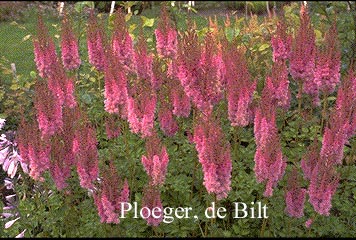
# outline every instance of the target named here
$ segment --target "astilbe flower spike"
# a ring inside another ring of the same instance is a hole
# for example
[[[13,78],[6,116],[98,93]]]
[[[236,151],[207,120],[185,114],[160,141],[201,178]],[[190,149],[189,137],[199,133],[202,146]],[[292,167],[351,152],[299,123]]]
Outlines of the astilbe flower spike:
[[[89,18],[88,22],[87,33],[87,42],[88,50],[89,62],[99,71],[103,71],[104,69],[104,65],[105,57],[104,55],[105,51],[104,47],[105,35],[102,27],[98,22],[98,20],[94,14],[94,12],[92,11]]]
[[[95,128],[91,125],[87,117],[83,112],[79,112],[80,118],[76,123],[74,134],[73,145],[73,152],[75,156],[75,161],[80,181],[80,185],[84,188],[89,189],[93,189],[93,183],[98,176],[98,155],[96,133]]]
[[[291,93],[289,89],[288,71],[287,69],[286,62],[284,61],[278,61],[278,62],[273,63],[271,76],[267,79],[267,84],[271,84],[271,85],[273,96],[277,101],[277,106],[278,106],[286,110],[288,109],[290,105]]]
[[[193,26],[191,27],[187,34],[184,35],[182,40],[179,45],[178,64],[177,76],[183,87],[185,92],[198,109],[206,115],[210,115],[214,105],[218,103],[223,97],[223,91],[224,69],[221,53],[221,49],[213,36],[214,32],[208,32],[204,40],[204,45],[201,46],[196,32]]]
[[[228,107],[228,117],[230,121],[232,126],[247,126],[252,120],[252,115],[253,115],[251,106],[253,98],[253,94],[256,88],[256,82],[251,81],[250,76],[244,54],[242,50],[237,48],[236,47],[234,42],[228,42],[227,39],[224,39],[223,44],[223,57],[225,68],[226,73],[225,74],[226,90]]]
[[[126,112],[128,92],[127,94],[127,81],[126,74],[123,68],[121,63],[115,58],[112,51],[108,51],[105,53],[104,74],[105,85],[104,94],[105,98],[104,102],[105,106],[105,110],[110,113],[116,113],[120,114],[123,119],[125,119],[127,114]]]
[[[55,63],[56,65],[57,57],[55,45],[53,41],[49,35],[48,30],[45,25],[44,23],[41,15],[38,16],[37,32],[37,36],[35,36],[33,41],[34,47],[34,53],[36,66],[40,77],[44,78],[49,76],[48,75],[51,73],[52,67]]]
[[[145,188],[143,192],[142,205],[142,215],[146,221],[148,225],[153,226],[157,226],[162,222],[163,218],[163,208],[160,195],[160,191],[156,187],[149,185]],[[158,218],[153,217],[152,213],[153,209],[158,209],[156,208],[160,209],[160,211],[155,210],[157,211],[154,212],[159,212],[161,213]]]
[[[68,185],[66,181],[71,175],[71,169],[75,162],[75,159],[72,148],[74,136],[74,124],[76,120],[77,122],[76,115],[77,108],[72,109],[65,107],[63,110],[63,128],[59,131],[52,137],[51,154],[51,160],[49,170],[58,190],[64,189]]]
[[[270,197],[273,193],[273,187],[275,187],[284,174],[286,166],[285,158],[282,153],[281,146],[276,123],[276,102],[272,95],[270,87],[266,84],[263,90],[261,100],[258,108],[256,109],[254,121],[254,132],[256,144],[255,163],[254,171],[258,182],[266,182],[266,189],[263,196]]]
[[[331,201],[333,196],[336,191],[339,181],[340,176],[339,175],[334,168],[333,164],[327,160],[321,158],[320,160],[314,168],[311,176],[309,188],[308,187],[309,200],[315,211],[322,215],[328,216],[330,214],[330,210],[332,206]]]
[[[128,31],[125,20],[125,16],[123,12],[118,10],[115,14],[114,22],[114,26],[112,38],[111,42],[112,46],[111,45],[113,53],[117,60],[121,63],[122,67],[126,70],[130,70],[133,66],[133,42],[131,37]]]
[[[315,35],[314,30],[311,24],[309,15],[308,14],[308,10],[306,6],[302,5],[300,12],[300,26],[293,40],[291,53],[290,60],[290,73],[294,79],[302,84],[304,92],[314,97],[318,97],[318,85],[315,81],[314,75],[315,55]]]
[[[25,164],[27,164],[30,170],[29,174],[32,178],[36,180],[42,181],[45,179],[41,176],[45,171],[49,169],[50,163],[50,154],[51,150],[50,139],[47,137],[42,138],[40,130],[36,126],[35,121],[27,121],[22,119],[18,132],[17,140],[19,148],[21,159]]]
[[[153,82],[152,84],[153,72],[153,58],[152,54],[148,52],[146,41],[144,37],[142,27],[140,33],[138,37],[138,42],[136,46],[135,47],[134,55],[133,56],[134,64],[134,68],[132,69],[138,78],[151,83],[153,88]]]
[[[286,208],[285,210],[290,217],[294,217],[299,218],[303,216],[304,216],[304,207],[307,190],[301,187],[300,184],[300,180],[298,177],[298,172],[296,168],[294,166],[294,168],[290,174],[288,180],[287,190],[285,194]]]
[[[321,152],[320,153],[321,158],[326,159],[330,159],[332,164],[342,164],[344,145],[348,142],[349,138],[355,134],[356,127],[355,123],[356,115],[356,77],[351,69],[344,80],[342,85],[338,90],[336,101],[335,105],[331,112],[330,117],[328,124],[324,130]]]
[[[309,147],[308,147],[306,152],[302,158],[301,162],[301,166],[304,176],[305,179],[310,180],[312,175],[313,170],[318,162],[319,162],[320,156],[320,151],[321,147],[319,142],[316,137],[314,140]]]
[[[165,135],[170,136],[171,136],[175,135],[178,131],[179,127],[177,122],[174,118],[172,111],[172,107],[168,97],[167,99],[166,97],[169,90],[170,89],[164,88],[162,88],[159,93],[160,102],[160,106],[158,112],[158,119],[160,126],[161,130],[163,131]]]
[[[113,223],[117,224],[120,223],[119,215],[121,210],[121,204],[129,202],[129,186],[126,179],[123,182],[119,177],[115,165],[110,161],[110,165],[105,167],[101,180],[99,183],[99,187],[94,193],[94,202],[97,207],[98,212],[100,219],[102,223]]]
[[[213,118],[213,116],[208,117],[202,116],[197,125],[195,126],[193,139],[198,153],[199,162],[202,164],[204,176],[204,185],[209,193],[215,193],[218,201],[219,200],[226,198],[231,188],[231,179],[232,165],[230,153],[230,144],[225,139],[221,128],[217,120]]]
[[[62,26],[61,39],[61,44],[60,42],[62,53],[62,61],[64,68],[68,70],[72,70],[76,69],[80,66],[81,62],[79,55],[78,46],[78,42],[76,37],[73,31],[71,22],[68,18],[67,14],[64,14],[64,19],[63,17],[61,28]]]
[[[286,29],[287,31],[286,26],[284,21],[279,21],[277,24],[277,28],[275,33],[272,37],[271,39],[271,43],[273,51],[273,62],[284,61],[288,59],[289,59],[291,50],[292,40],[292,36],[287,34]]]
[[[316,52],[316,64],[314,74],[314,80],[318,85],[321,92],[325,94],[329,94],[334,92],[336,85],[339,84],[340,80],[341,55],[339,47],[338,38],[338,34],[336,26],[336,22],[334,22],[330,29],[325,33],[324,43],[321,48],[318,48]]]
[[[170,101],[172,105],[173,109],[172,111],[175,116],[180,117],[188,117],[190,113],[191,109],[191,106],[190,99],[185,92],[177,76],[177,72],[178,68],[177,63],[177,59],[175,59],[168,62],[168,68],[167,73],[166,75],[168,80],[167,85],[170,91],[169,96]]]
[[[108,140],[109,139],[115,138],[119,136],[121,132],[119,121],[119,119],[114,115],[109,115],[105,120],[105,129]]]
[[[161,12],[157,27],[155,30],[156,42],[156,46],[157,52],[160,57],[169,58],[170,58],[174,59],[177,53],[177,46],[178,42],[177,37],[177,32],[170,20],[168,12],[166,7],[163,5],[161,9]]]
[[[59,129],[63,126],[62,113],[62,107],[58,100],[48,88],[46,81],[37,81],[35,85],[35,97],[34,104],[36,111],[38,126],[43,136],[51,136]]]
[[[169,157],[165,146],[162,146],[158,137],[156,133],[151,136],[152,137],[147,138],[146,143],[146,148],[147,156],[143,155],[141,160],[146,172],[148,175],[150,180],[149,184],[153,186],[158,186],[163,184],[165,180],[165,177],[169,160]]]

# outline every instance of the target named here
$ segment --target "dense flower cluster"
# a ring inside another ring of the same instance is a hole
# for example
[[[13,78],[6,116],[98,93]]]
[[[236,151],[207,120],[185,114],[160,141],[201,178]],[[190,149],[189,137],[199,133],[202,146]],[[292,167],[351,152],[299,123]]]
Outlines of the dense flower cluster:
[[[277,27],[275,35],[271,37],[271,43],[273,50],[273,60],[274,62],[283,61],[287,59],[289,59],[291,51],[292,40],[292,36],[288,35],[286,31],[286,26],[284,22],[280,20],[277,24]]]
[[[73,70],[79,67],[81,63],[81,61],[79,55],[78,45],[78,41],[73,32],[72,26],[71,23],[68,18],[66,14],[62,21],[61,45],[62,55],[62,62],[65,69],[69,70]]]
[[[251,107],[253,98],[253,94],[256,88],[256,81],[251,81],[250,73],[249,73],[246,60],[244,58],[244,52],[240,49],[236,48],[235,43],[229,43],[226,39],[223,43],[223,53],[224,67],[226,72],[225,74],[226,90],[228,106],[228,116],[232,126],[247,126],[252,120],[253,113]]]
[[[102,223],[113,223],[118,224],[120,221],[119,216],[121,209],[121,204],[129,201],[129,192],[130,194],[129,186],[127,180],[123,181],[119,178],[118,174],[115,167],[111,161],[110,165],[105,168],[103,172],[103,176],[99,184],[99,189],[93,193],[94,203],[96,204],[100,218]]]
[[[146,148],[147,156],[142,155],[142,163],[145,169],[145,170],[149,177],[150,181],[150,185],[155,186],[161,185],[165,182],[165,177],[169,160],[169,157],[165,146],[161,146],[161,144],[157,134],[153,134],[151,137],[147,138],[146,144]]]
[[[205,37],[203,47],[199,42],[197,34],[193,27],[183,37],[180,43],[179,41],[178,66],[177,75],[183,87],[186,94],[200,111],[207,115],[211,114],[213,106],[221,100],[223,96],[223,90],[224,68],[221,50],[214,38],[212,32],[207,33]]]
[[[289,216],[299,218],[303,216],[304,216],[304,205],[307,191],[306,190],[306,189],[300,187],[300,181],[299,183],[298,173],[296,168],[294,168],[289,177],[288,180],[287,190],[285,195],[286,203],[286,211]]]
[[[285,157],[283,156],[276,122],[276,102],[273,97],[273,93],[268,82],[268,77],[267,79],[267,83],[262,93],[261,102],[255,112],[254,125],[254,130],[256,145],[256,151],[254,159],[255,161],[255,166],[254,168],[256,177],[258,182],[262,182],[266,181],[266,189],[263,196],[270,197],[273,193],[273,188],[282,177],[286,167]]]
[[[87,41],[88,51],[89,63],[93,65],[98,71],[102,71],[104,70],[105,52],[105,40],[104,38],[105,36],[102,28],[98,22],[97,18],[95,17],[93,12],[91,12],[88,22],[87,33]]]
[[[156,31],[155,29],[156,43],[156,47],[158,55],[162,57],[173,58],[176,56],[177,50],[177,31],[171,25],[167,10],[164,6],[161,11],[160,20],[158,24]]]
[[[215,193],[218,200],[226,198],[231,188],[230,186],[231,182],[232,163],[230,153],[230,145],[224,138],[222,130],[218,123],[218,121],[212,117],[202,117],[198,122],[194,129],[194,136],[193,140],[196,146],[196,149],[198,153],[199,162],[202,164],[204,176],[204,185],[209,193]]]

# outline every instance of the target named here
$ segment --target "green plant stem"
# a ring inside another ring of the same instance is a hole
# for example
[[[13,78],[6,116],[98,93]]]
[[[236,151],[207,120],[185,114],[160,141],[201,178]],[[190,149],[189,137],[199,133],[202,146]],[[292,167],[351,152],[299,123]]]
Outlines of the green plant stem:
[[[301,117],[302,113],[302,93],[303,87],[301,79],[300,81],[299,79],[298,84],[299,88],[298,89],[298,116]],[[300,132],[301,125],[301,121],[299,119],[298,124],[298,132]]]
[[[260,232],[260,237],[264,237],[264,234],[268,219],[269,218],[264,218],[263,221]],[[265,198],[264,201],[264,205],[267,205],[268,203],[268,199]]]
[[[327,95],[325,92],[323,95],[323,105],[322,114],[321,125],[320,134],[324,133],[323,132],[323,128],[325,127],[325,125],[327,118],[327,110],[328,104]]]

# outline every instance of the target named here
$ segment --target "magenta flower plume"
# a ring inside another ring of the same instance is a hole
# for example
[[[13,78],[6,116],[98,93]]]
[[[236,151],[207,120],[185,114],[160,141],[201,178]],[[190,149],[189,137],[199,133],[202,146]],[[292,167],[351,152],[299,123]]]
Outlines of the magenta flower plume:
[[[113,115],[109,115],[105,120],[105,129],[108,140],[109,139],[115,138],[119,136],[121,132],[120,124],[119,123],[119,119]]]
[[[225,138],[222,130],[216,119],[203,117],[197,121],[199,124],[194,129],[194,135],[193,139],[198,153],[199,162],[202,164],[204,176],[204,185],[209,193],[215,193],[218,200],[226,198],[231,188],[231,179],[232,165],[230,153],[230,144]]]
[[[161,146],[160,141],[156,133],[147,139],[146,143],[146,147],[147,157],[143,155],[142,158],[142,163],[145,169],[145,170],[149,177],[150,181],[150,185],[154,186],[158,186],[163,184],[165,180],[165,177],[169,160],[169,157],[167,152],[165,146]]]
[[[328,94],[334,92],[336,85],[339,84],[340,80],[341,55],[339,47],[338,39],[338,35],[336,26],[335,22],[331,27],[326,33],[324,41],[322,48],[318,49],[316,56],[316,65],[314,75],[314,80],[318,85],[322,93]]]
[[[105,99],[104,102],[105,106],[105,110],[110,113],[120,113],[121,109],[121,117],[124,118],[126,114],[122,112],[122,109],[125,109],[127,105],[127,99],[128,95],[126,74],[122,67],[122,65],[116,60],[114,55],[109,51],[105,55],[106,59],[104,67],[104,76],[105,84],[104,95]]]
[[[311,24],[309,15],[308,14],[308,10],[306,6],[302,5],[300,12],[300,26],[294,38],[292,46],[292,50],[290,58],[290,73],[296,81],[300,81],[303,85],[303,91],[308,94],[314,97],[318,96],[318,84],[315,80],[314,76],[315,54],[315,35],[314,30]]]
[[[156,41],[156,46],[157,52],[160,57],[169,58],[175,58],[177,51],[178,46],[177,45],[178,41],[177,40],[177,32],[170,20],[169,15],[165,6],[162,6],[159,20],[157,28],[155,31]]]
[[[91,12],[88,22],[87,35],[87,43],[88,49],[89,63],[93,65],[98,71],[103,71],[104,69],[105,53],[104,44],[105,38],[104,40],[105,35],[101,25],[99,24],[97,19],[94,15],[94,12]]]
[[[177,76],[181,83],[186,94],[200,111],[201,111],[206,115],[210,115],[214,105],[218,103],[223,97],[223,90],[224,68],[221,54],[221,50],[216,42],[212,32],[208,33],[205,38],[203,47],[200,44],[196,31],[192,28],[187,32],[189,33],[184,35],[179,48]]]
[[[161,130],[163,131],[165,135],[170,136],[171,136],[175,135],[178,131],[179,127],[177,122],[174,118],[172,111],[172,107],[170,102],[165,98],[166,94],[163,88],[160,93],[160,107],[158,113],[158,119],[160,126]]]
[[[290,174],[288,180],[287,190],[285,196],[286,205],[286,209],[285,210],[290,217],[294,217],[299,218],[304,216],[304,207],[307,190],[303,188],[301,188],[300,184],[300,180],[298,177],[298,173],[296,168],[294,168]]]
[[[61,41],[60,46],[61,44],[62,57],[62,61],[64,68],[68,70],[72,70],[76,69],[80,66],[81,62],[79,55],[78,44],[77,38],[74,34],[72,27],[72,25],[68,18],[66,14],[65,14],[64,18],[63,18],[61,27],[62,27],[61,37]]]
[[[278,61],[273,64],[272,69],[271,77],[267,79],[268,85],[269,83],[273,94],[273,96],[277,101],[277,106],[278,106],[286,110],[288,109],[290,105],[291,93],[289,89],[289,84],[287,67],[285,62],[283,61]]]
[[[71,169],[74,164],[75,159],[73,154],[72,147],[74,136],[74,122],[76,121],[75,117],[77,109],[63,108],[63,128],[59,131],[52,137],[51,154],[52,157],[49,169],[52,177],[55,183],[58,190],[61,190],[67,187],[68,183],[66,181],[70,178],[71,174]]]
[[[309,197],[309,201],[313,207],[315,211],[322,215],[328,216],[330,214],[330,210],[332,206],[331,201],[333,196],[336,191],[339,181],[339,174],[337,174],[334,168],[333,164],[332,164],[326,160],[321,159],[318,163],[313,170],[308,191]]]
[[[20,152],[21,157],[21,161],[29,166],[30,171],[29,174],[34,180],[44,181],[42,175],[45,171],[49,169],[50,163],[50,155],[51,149],[50,140],[47,136],[42,138],[41,133],[33,121],[27,122],[23,119],[19,128],[17,140]]]
[[[256,82],[251,81],[250,73],[249,73],[246,60],[243,51],[240,49],[236,48],[234,43],[229,43],[226,38],[223,44],[223,57],[225,68],[226,89],[228,108],[228,117],[230,121],[232,126],[247,126],[252,120],[252,111],[251,106],[253,98],[253,94],[256,88]]]
[[[163,208],[160,196],[160,193],[158,189],[150,185],[144,189],[142,201],[142,214],[147,223],[147,225],[153,226],[157,226],[162,222],[163,218]],[[157,208],[161,211],[154,210],[158,216],[157,218],[153,217],[152,210]]]
[[[276,104],[270,88],[267,83],[262,93],[262,97],[258,108],[256,109],[254,121],[254,129],[255,139],[257,147],[254,159],[255,163],[254,171],[258,182],[266,182],[266,189],[263,196],[270,197],[273,193],[273,187],[275,187],[284,174],[286,163],[285,158],[282,153],[280,141],[276,124]]]
[[[153,56],[148,52],[146,41],[141,30],[140,34],[138,37],[138,42],[135,48],[134,55],[133,54],[134,63],[134,67],[133,69],[138,78],[139,78],[148,82],[149,82],[153,85],[155,85],[151,83],[152,82],[153,74]]]
[[[36,66],[40,77],[44,78],[48,77],[52,70],[52,66],[55,65],[58,60],[55,45],[49,34],[48,30],[45,25],[41,16],[39,14],[38,18],[37,31],[37,36],[35,36],[33,41],[34,47],[34,53]]]
[[[91,125],[84,113],[80,113],[81,116],[75,127],[73,143],[73,152],[75,155],[75,159],[77,170],[79,177],[80,181],[80,185],[84,188],[89,189],[93,189],[94,186],[93,183],[98,176],[98,153],[97,146],[96,131]]]
[[[116,60],[118,60],[125,70],[130,70],[133,66],[133,42],[131,37],[128,31],[125,20],[125,16],[121,11],[117,11],[115,14],[114,22],[114,26],[111,45],[112,43],[112,49],[113,53],[116,58]]]
[[[289,59],[291,51],[292,40],[292,36],[288,35],[286,32],[286,26],[284,22],[280,20],[277,24],[277,28],[275,34],[273,35],[271,39],[271,43],[273,51],[273,62],[283,61],[287,59]]]
[[[121,204],[129,201],[129,188],[126,178],[123,182],[119,177],[115,165],[110,161],[110,165],[105,167],[102,179],[99,184],[99,188],[94,194],[94,202],[97,207],[98,213],[100,217],[102,223],[113,223],[117,224],[120,223],[119,215],[121,210]]]
[[[57,98],[49,90],[45,81],[37,81],[35,88],[35,97],[34,104],[36,111],[38,126],[43,136],[51,136],[59,129],[63,126],[62,113],[62,107]]]
[[[304,176],[305,179],[310,180],[312,175],[313,170],[318,162],[319,162],[320,156],[320,151],[321,147],[319,142],[316,137],[313,142],[308,148],[306,152],[302,158],[301,162],[301,166]]]

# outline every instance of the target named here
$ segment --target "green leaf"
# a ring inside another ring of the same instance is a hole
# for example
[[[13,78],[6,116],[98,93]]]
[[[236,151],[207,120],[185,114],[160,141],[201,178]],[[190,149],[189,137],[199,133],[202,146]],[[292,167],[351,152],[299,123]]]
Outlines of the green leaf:
[[[35,71],[31,71],[30,74],[30,75],[32,78],[36,78],[37,75]]]
[[[230,27],[226,27],[225,30],[225,35],[228,41],[231,42],[233,40],[234,36],[234,30]]]
[[[143,27],[147,26],[148,27],[153,27],[155,19],[153,18],[148,18],[144,16],[141,16],[141,18],[143,22]]]
[[[267,49],[268,47],[269,49],[269,44],[265,44],[267,43],[263,44],[259,47],[259,49],[258,50],[262,52],[263,51]]]
[[[29,40],[32,35],[30,34],[26,35],[22,40],[22,42],[24,42],[28,40],[28,38]]]

